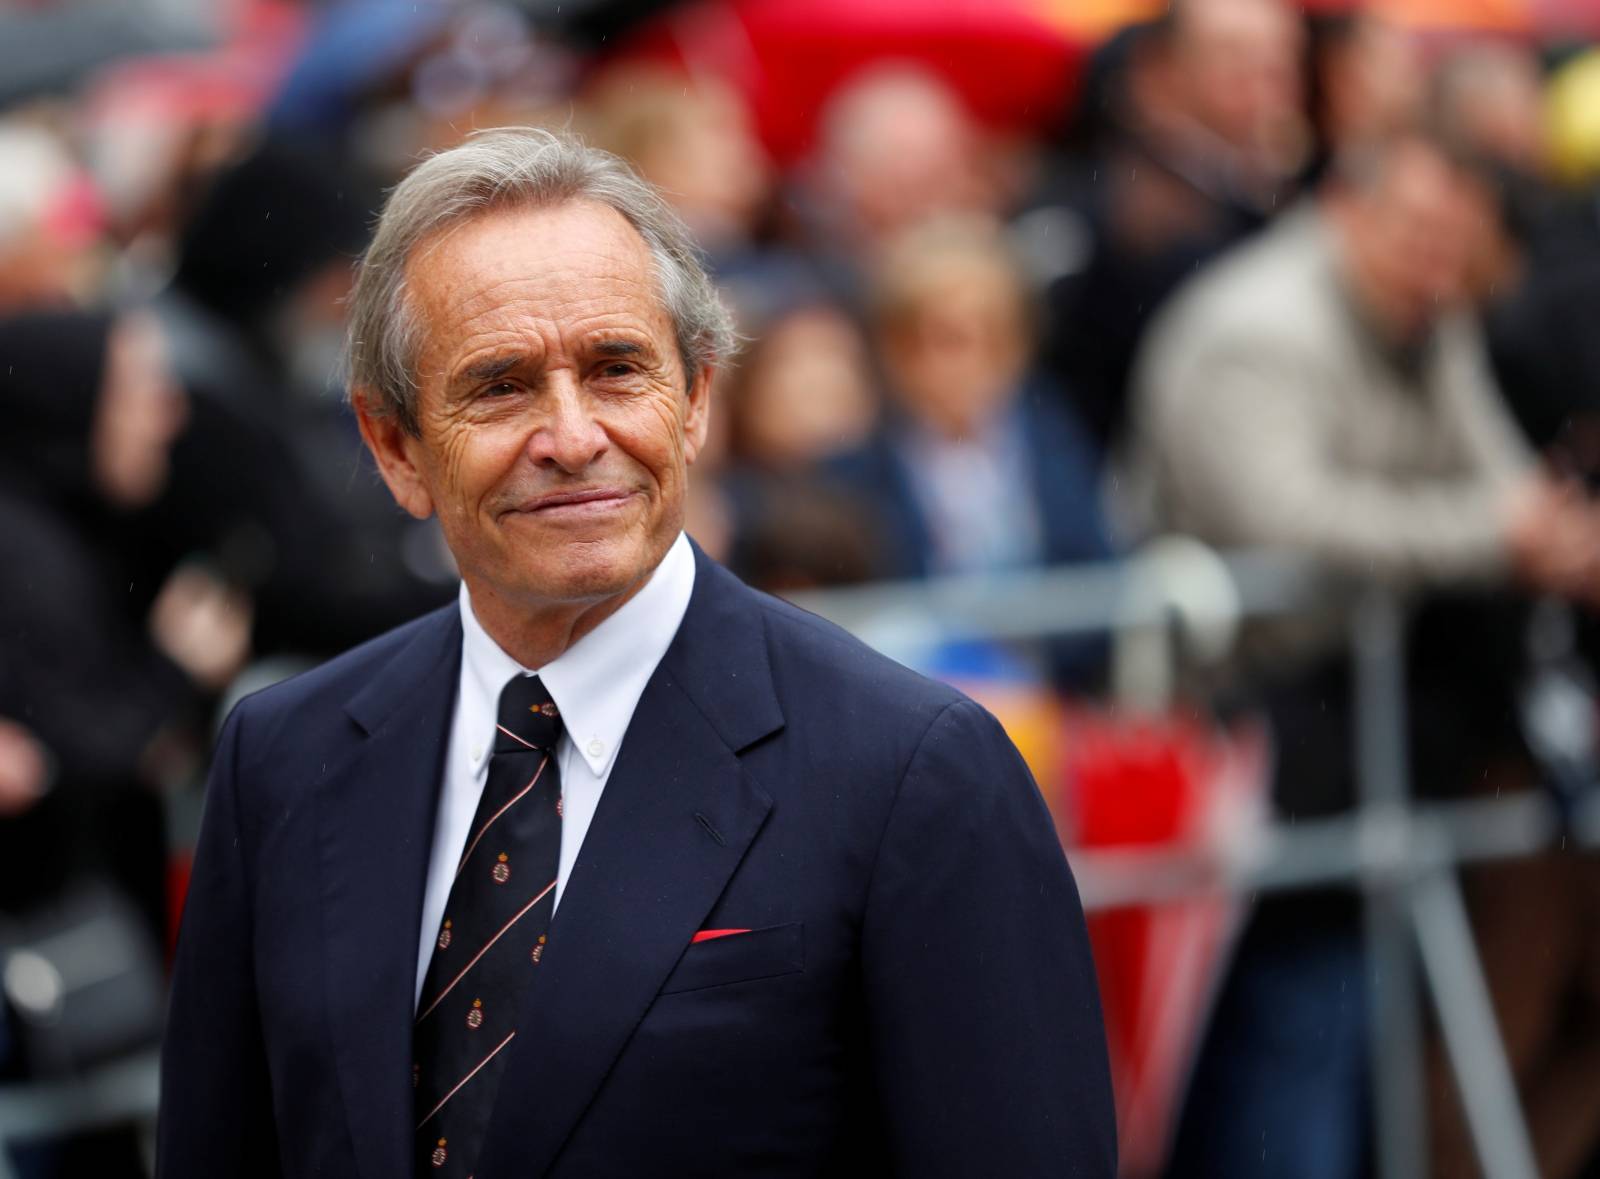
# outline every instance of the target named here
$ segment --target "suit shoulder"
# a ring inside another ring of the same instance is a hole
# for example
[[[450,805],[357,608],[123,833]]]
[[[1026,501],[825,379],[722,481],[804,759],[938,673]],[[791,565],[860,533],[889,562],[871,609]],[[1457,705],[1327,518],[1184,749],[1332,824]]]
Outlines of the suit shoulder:
[[[828,699],[850,710],[872,709],[881,724],[899,723],[923,727],[948,706],[969,699],[955,688],[928,678],[881,653],[834,623],[793,604],[753,589],[762,608],[775,675],[791,684],[825,684]]]

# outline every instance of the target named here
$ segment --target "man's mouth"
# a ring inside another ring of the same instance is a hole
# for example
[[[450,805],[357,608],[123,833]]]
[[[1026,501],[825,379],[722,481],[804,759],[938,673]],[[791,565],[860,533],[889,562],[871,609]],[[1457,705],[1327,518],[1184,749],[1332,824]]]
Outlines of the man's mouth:
[[[520,513],[539,516],[581,515],[602,514],[620,507],[631,498],[631,491],[622,487],[599,487],[553,492],[528,498],[520,503],[515,510]]]

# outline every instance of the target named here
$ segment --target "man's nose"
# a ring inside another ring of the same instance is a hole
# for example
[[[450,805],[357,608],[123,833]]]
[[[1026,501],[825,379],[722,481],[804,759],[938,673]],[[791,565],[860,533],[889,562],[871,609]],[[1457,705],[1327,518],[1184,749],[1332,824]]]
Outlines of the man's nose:
[[[546,411],[532,433],[527,444],[531,456],[537,463],[557,466],[569,474],[579,473],[599,459],[609,444],[608,436],[578,384],[565,374],[557,374],[551,381],[544,399]]]

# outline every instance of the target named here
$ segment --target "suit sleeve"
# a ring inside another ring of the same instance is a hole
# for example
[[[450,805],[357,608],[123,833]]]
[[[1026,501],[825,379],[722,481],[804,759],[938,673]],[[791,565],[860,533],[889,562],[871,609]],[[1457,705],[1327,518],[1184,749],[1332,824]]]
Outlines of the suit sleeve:
[[[252,893],[246,865],[248,843],[242,832],[237,789],[240,713],[237,709],[223,728],[207,788],[204,815],[179,938],[163,1054],[157,1154],[157,1179],[211,1179],[223,1175],[242,1179],[266,1179],[280,1175],[268,1069],[254,983]]]
[[[1016,1179],[1112,1179],[1116,1170],[1116,1132],[1098,991],[1078,893],[1043,802],[1024,763],[994,718],[968,700],[948,706],[930,727],[905,772],[874,867],[863,927],[863,970],[876,1085],[897,1176],[933,1177],[990,1174]]]

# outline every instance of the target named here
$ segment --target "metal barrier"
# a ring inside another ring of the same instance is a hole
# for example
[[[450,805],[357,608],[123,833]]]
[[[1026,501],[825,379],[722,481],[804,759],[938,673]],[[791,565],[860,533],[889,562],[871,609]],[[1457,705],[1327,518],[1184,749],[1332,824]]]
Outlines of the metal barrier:
[[[1414,1179],[1427,1173],[1424,1059],[1416,970],[1430,996],[1478,1159],[1487,1179],[1537,1179],[1537,1166],[1455,871],[1465,863],[1533,855],[1568,834],[1586,847],[1600,843],[1600,810],[1580,809],[1565,828],[1553,802],[1540,796],[1424,804],[1412,801],[1407,747],[1403,608],[1395,596],[1379,588],[1339,587],[1302,560],[1247,552],[1222,560],[1185,541],[1181,547],[1098,567],[1049,570],[1002,579],[977,577],[831,591],[803,596],[798,602],[892,653],[906,654],[937,635],[947,638],[1028,638],[1119,632],[1125,640],[1116,660],[1120,692],[1138,700],[1152,694],[1126,682],[1128,669],[1162,680],[1150,650],[1178,620],[1193,629],[1217,628],[1230,636],[1240,620],[1291,616],[1310,609],[1336,605],[1349,621],[1359,803],[1342,817],[1268,827],[1259,839],[1222,858],[1152,850],[1080,850],[1069,853],[1086,909],[1094,911],[1227,890],[1236,893],[1278,892],[1332,884],[1357,885],[1365,897],[1377,1173],[1384,1179]],[[1227,568],[1233,594],[1203,593],[1197,607],[1183,584],[1215,585],[1218,560]]]
[[[1413,1179],[1426,1173],[1422,1035],[1414,968],[1432,999],[1479,1159],[1488,1179],[1537,1179],[1533,1153],[1454,872],[1463,863],[1527,856],[1548,848],[1562,831],[1589,847],[1600,841],[1600,810],[1580,810],[1566,828],[1552,803],[1536,796],[1426,804],[1412,802],[1405,738],[1403,609],[1393,596],[1373,588],[1352,594],[1302,560],[1255,552],[1218,557],[1191,541],[1169,541],[1132,560],[1005,575],[875,585],[796,596],[797,603],[838,623],[889,654],[903,657],[942,638],[1030,639],[1111,633],[1120,636],[1116,673],[1118,692],[1136,700],[1161,695],[1174,618],[1216,653],[1228,644],[1241,620],[1296,616],[1312,609],[1338,608],[1350,619],[1360,803],[1353,812],[1336,818],[1267,827],[1259,839],[1222,858],[1149,850],[1078,851],[1070,854],[1085,906],[1089,911],[1168,900],[1223,889],[1238,892],[1286,891],[1336,883],[1358,885],[1366,898],[1378,1169],[1382,1179]],[[146,1056],[72,1083],[0,1088],[0,1179],[9,1177],[4,1144],[119,1122],[153,1123],[157,1092],[155,1059]]]

